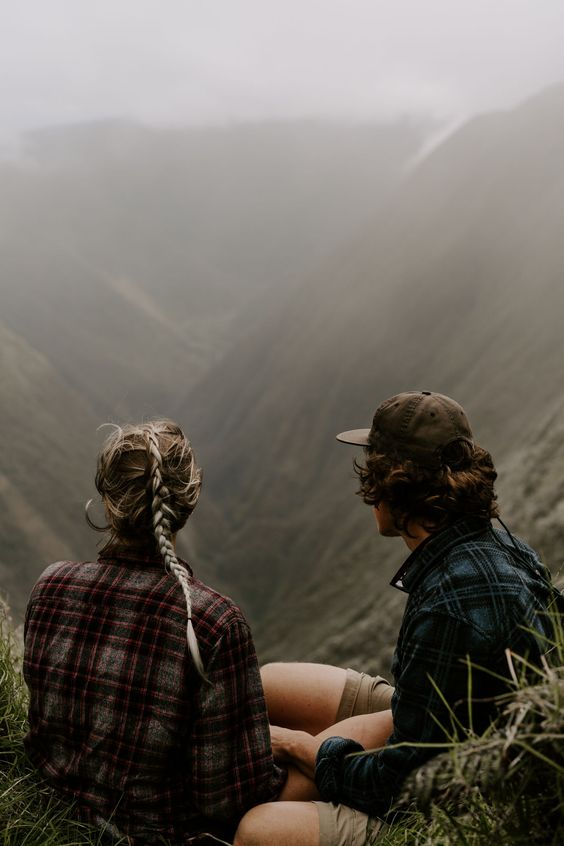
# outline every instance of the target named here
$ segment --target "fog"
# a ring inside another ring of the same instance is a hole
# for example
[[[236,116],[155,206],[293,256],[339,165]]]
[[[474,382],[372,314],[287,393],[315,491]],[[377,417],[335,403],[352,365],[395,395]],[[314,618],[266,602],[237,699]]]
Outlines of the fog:
[[[430,113],[442,119],[459,120],[477,111],[512,105],[552,82],[564,79],[564,52],[561,47],[564,7],[560,0],[393,0],[205,0],[99,0],[89,3],[70,0],[1,0],[0,73],[2,100],[0,139],[5,148],[19,131],[51,124],[122,118],[162,124],[202,123],[309,116],[372,119],[411,113]]]

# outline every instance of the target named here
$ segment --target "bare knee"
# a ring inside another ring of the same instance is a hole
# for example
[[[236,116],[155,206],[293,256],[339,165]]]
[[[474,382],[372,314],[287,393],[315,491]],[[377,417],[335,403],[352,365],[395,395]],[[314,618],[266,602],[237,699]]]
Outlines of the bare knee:
[[[268,683],[277,679],[283,670],[283,668],[289,666],[283,662],[270,662],[261,666],[260,670],[263,686]]]
[[[268,843],[272,846],[318,846],[319,840],[319,819],[317,809],[313,802],[275,802],[257,806],[249,811],[241,820],[234,839],[234,846],[263,846]]]
[[[321,664],[296,662],[276,662],[267,664],[261,670],[263,684],[270,721],[274,724],[307,731],[312,734],[317,734],[335,722],[338,709],[346,679],[346,671],[341,668]]]
[[[261,805],[253,808],[244,815],[240,822],[236,832],[233,846],[260,846],[260,844],[268,841],[261,840],[265,829],[265,815],[263,810],[265,806]]]

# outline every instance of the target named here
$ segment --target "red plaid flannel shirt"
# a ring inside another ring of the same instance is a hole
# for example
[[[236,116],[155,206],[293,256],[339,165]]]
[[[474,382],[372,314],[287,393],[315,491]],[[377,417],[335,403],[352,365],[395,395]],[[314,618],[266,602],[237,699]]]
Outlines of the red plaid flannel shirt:
[[[275,798],[284,783],[284,772],[273,764],[267,714],[256,656],[248,624],[237,606],[196,579],[191,582],[194,628],[211,685],[204,684],[195,671],[186,644],[186,605],[178,581],[165,571],[162,559],[116,549],[96,562],[60,562],[44,570],[32,593],[26,615],[24,674],[30,692],[29,725],[26,746],[31,760],[58,791],[75,800],[79,817],[118,836],[126,833],[134,843],[152,842],[163,836],[175,843],[186,843],[191,835],[220,826],[233,827],[249,807]]]

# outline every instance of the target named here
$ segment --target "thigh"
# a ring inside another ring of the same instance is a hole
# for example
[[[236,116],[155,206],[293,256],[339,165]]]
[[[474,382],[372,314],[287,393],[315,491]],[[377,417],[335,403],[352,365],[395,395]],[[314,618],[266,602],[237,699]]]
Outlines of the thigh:
[[[304,731],[316,735],[336,722],[337,716],[347,677],[347,670],[333,666],[303,662],[297,663],[274,663],[265,665],[261,670],[262,679],[271,724]]]
[[[317,735],[316,740],[319,746],[328,737],[339,736],[356,740],[367,750],[379,749],[385,745],[393,729],[393,724],[391,710],[376,713],[359,715],[340,721]],[[289,764],[287,780],[279,796],[279,801],[294,801],[319,800],[319,794],[313,779],[308,777],[295,766]]]
[[[316,739],[321,743],[330,737],[337,736],[355,740],[363,746],[365,750],[372,750],[379,749],[385,745],[393,730],[392,710],[378,712],[354,716],[340,721],[317,735]]]
[[[320,798],[318,790],[313,779],[307,776],[293,764],[287,764],[287,779],[276,801],[278,802],[297,801],[303,802],[310,801],[319,800]]]
[[[250,810],[242,819],[235,835],[234,846],[289,846],[319,846],[319,816],[316,806],[313,802],[279,802],[260,805]]]

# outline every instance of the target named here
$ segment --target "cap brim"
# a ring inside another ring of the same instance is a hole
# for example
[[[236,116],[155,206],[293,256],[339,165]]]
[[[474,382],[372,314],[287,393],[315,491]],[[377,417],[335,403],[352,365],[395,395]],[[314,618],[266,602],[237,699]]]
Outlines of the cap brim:
[[[369,446],[369,437],[370,429],[359,429],[355,430],[346,431],[336,435],[336,439],[342,443],[356,445],[365,446]]]

